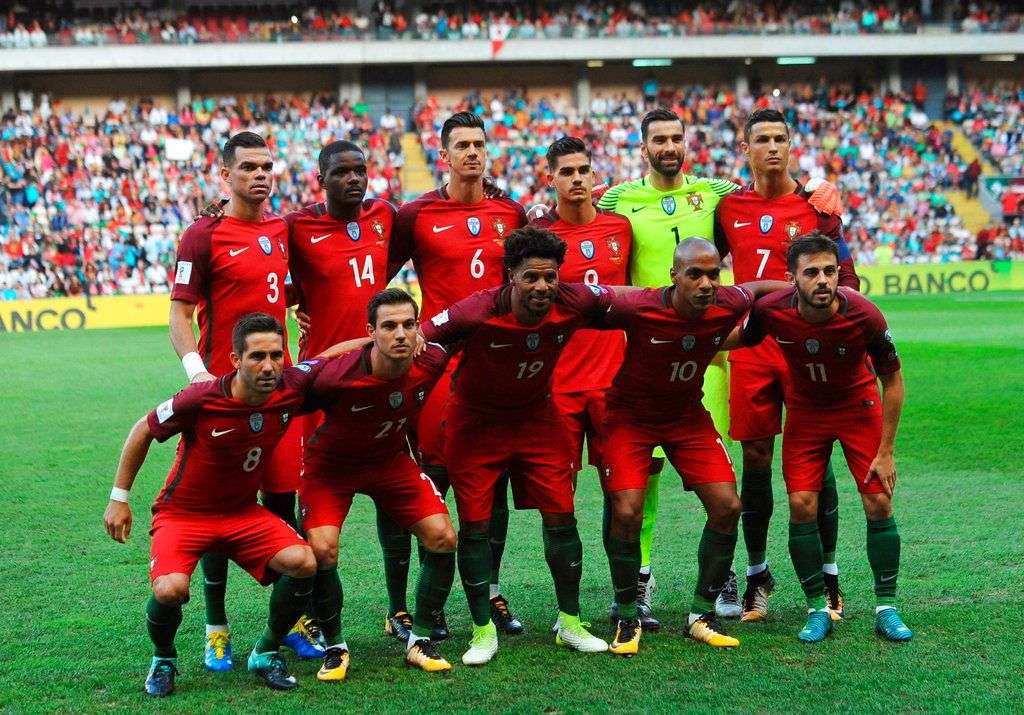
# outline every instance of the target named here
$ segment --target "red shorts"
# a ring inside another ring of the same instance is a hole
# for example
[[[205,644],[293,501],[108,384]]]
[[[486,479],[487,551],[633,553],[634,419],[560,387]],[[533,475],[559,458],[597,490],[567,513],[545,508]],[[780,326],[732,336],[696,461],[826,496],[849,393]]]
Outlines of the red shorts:
[[[766,337],[764,343],[753,348],[744,349],[750,357],[757,356],[757,361],[730,361],[729,415],[730,419],[729,436],[736,441],[749,441],[770,438],[781,433],[784,383],[787,377],[787,366],[779,348],[772,338]]]
[[[605,427],[606,450],[602,484],[605,493],[634,489],[646,489],[650,470],[652,448],[660,445],[664,450],[667,458],[682,478],[685,488],[689,490],[698,485],[736,481],[731,459],[709,413],[705,409],[696,414],[681,416],[678,420],[662,423],[648,423],[628,415],[611,413]]]
[[[450,482],[454,492],[460,521],[487,521],[491,515],[495,484],[504,471],[509,471],[515,509],[536,509],[551,513],[572,513],[574,509],[574,493],[572,457],[569,451],[569,437],[562,419],[553,406],[548,405],[546,410],[522,419],[510,420],[506,415],[501,422],[450,404],[446,419],[446,462]]]
[[[299,486],[302,461],[302,444],[303,428],[307,417],[299,416],[293,418],[286,432],[275,448],[269,461],[259,489],[264,493],[284,493],[297,491]]]
[[[293,546],[305,546],[306,542],[290,525],[260,505],[254,504],[244,510],[227,514],[187,512],[159,511],[154,516],[151,529],[150,570],[151,581],[172,573],[183,573],[190,577],[202,555],[209,552],[222,553],[242,567],[264,586],[276,580],[277,574],[268,568],[269,563],[280,551]]]
[[[299,493],[303,528],[310,529],[327,525],[341,527],[351,506],[355,493],[370,495],[378,507],[405,529],[434,514],[448,514],[445,502],[430,479],[424,475],[410,455],[401,453],[389,462],[383,462],[370,468],[349,470],[343,465],[322,469],[310,464],[303,478]]]
[[[445,437],[443,427],[444,416],[451,388],[451,376],[458,362],[457,358],[452,358],[443,374],[431,391],[421,411],[416,425],[414,442],[416,446],[420,461],[424,465],[445,465]]]
[[[605,418],[606,407],[605,390],[591,390],[591,391],[567,393],[554,393],[551,400],[562,416],[569,434],[574,469],[577,471],[583,468],[582,457],[584,436],[587,442],[588,462],[591,466],[600,467],[602,460],[602,439],[601,435]]]
[[[881,405],[877,399],[866,399],[851,407],[825,410],[788,409],[783,439],[782,466],[787,492],[806,491],[820,492],[825,472],[831,457],[834,441],[840,441],[848,466],[855,480],[860,493],[883,493],[882,484],[876,479],[865,485],[864,481],[880,446],[882,421]]]

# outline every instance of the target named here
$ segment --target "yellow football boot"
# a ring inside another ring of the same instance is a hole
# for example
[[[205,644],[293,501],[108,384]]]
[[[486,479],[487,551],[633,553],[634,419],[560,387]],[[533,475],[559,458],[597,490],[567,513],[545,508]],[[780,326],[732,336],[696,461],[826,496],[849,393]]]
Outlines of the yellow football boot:
[[[695,640],[709,645],[716,648],[728,648],[737,647],[740,643],[737,639],[718,632],[714,629],[715,624],[713,614],[708,613],[702,616],[694,621],[688,628],[688,635]]]
[[[405,661],[408,667],[416,667],[426,672],[434,673],[452,671],[452,665],[437,652],[436,647],[429,638],[419,638],[406,650]]]
[[[348,649],[338,646],[332,646],[326,650],[322,666],[317,674],[317,679],[323,682],[338,682],[342,681],[346,678],[348,669],[350,664],[350,655]]]
[[[608,649],[610,653],[621,656],[630,657],[638,653],[639,643],[642,632],[639,621],[635,618],[631,619],[622,619],[618,620],[614,639],[609,645]]]

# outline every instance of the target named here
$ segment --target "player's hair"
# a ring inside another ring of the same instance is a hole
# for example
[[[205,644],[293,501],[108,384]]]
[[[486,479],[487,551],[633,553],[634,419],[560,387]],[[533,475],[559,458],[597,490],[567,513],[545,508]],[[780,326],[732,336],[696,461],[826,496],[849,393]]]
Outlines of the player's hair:
[[[419,308],[412,296],[404,290],[399,288],[387,288],[375,294],[368,303],[367,311],[368,321],[370,325],[376,326],[379,307],[385,305],[395,305],[407,303],[412,305],[414,310],[414,316],[418,318],[419,314]]]
[[[237,355],[242,356],[245,350],[247,337],[252,334],[261,333],[274,333],[284,338],[284,329],[280,322],[266,313],[255,312],[244,315],[235,325],[232,332],[232,349]]]
[[[441,146],[447,149],[451,133],[457,128],[478,128],[484,131],[485,127],[482,118],[473,112],[465,111],[461,111],[452,115],[446,119],[442,126],[441,135]]]
[[[787,267],[790,273],[795,273],[800,256],[824,253],[832,253],[839,262],[839,248],[837,243],[817,230],[813,230],[796,238],[791,242],[787,251]]]
[[[677,121],[685,128],[683,121],[676,113],[669,109],[664,107],[659,107],[648,112],[644,115],[641,121],[641,131],[642,141],[647,141],[649,125],[654,122],[665,121]]]
[[[790,135],[790,129],[785,117],[779,110],[768,108],[760,108],[753,111],[748,118],[744,125],[743,137],[745,141],[749,142],[751,130],[754,125],[764,122],[775,122],[782,123],[786,128],[787,135]]]
[[[513,270],[530,258],[554,259],[559,267],[564,261],[567,245],[557,235],[548,230],[528,225],[511,232],[505,241],[503,263],[506,270]]]
[[[546,156],[548,166],[550,171],[554,172],[557,167],[558,159],[563,156],[580,153],[584,154],[589,161],[591,158],[591,152],[583,141],[577,137],[565,136],[553,141],[548,148]]]
[[[264,138],[255,132],[247,131],[242,131],[230,137],[225,144],[222,150],[221,155],[224,166],[229,167],[234,165],[237,148],[267,148],[267,144]]]
[[[365,154],[360,146],[350,141],[342,140],[336,140],[323,147],[318,158],[318,168],[320,173],[323,174],[327,171],[331,158],[338,154],[350,152],[357,153],[365,157]]]

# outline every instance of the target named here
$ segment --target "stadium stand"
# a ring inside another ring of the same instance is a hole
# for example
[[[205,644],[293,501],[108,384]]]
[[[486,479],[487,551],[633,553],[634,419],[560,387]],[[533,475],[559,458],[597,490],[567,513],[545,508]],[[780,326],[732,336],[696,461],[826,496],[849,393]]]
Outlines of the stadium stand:
[[[257,7],[240,14],[194,4],[189,13],[179,13],[169,9],[82,15],[76,18],[30,10],[8,12],[0,48],[27,48],[51,45],[180,44],[247,41],[268,42],[368,39],[473,40],[499,35],[507,39],[606,38],[659,37],[728,34],[797,34],[814,35],[900,33],[917,33],[926,22],[952,32],[1015,32],[1020,29],[1024,15],[1001,3],[955,3],[946,17],[921,18],[919,2],[873,2],[864,0],[823,3],[709,0],[695,5],[691,2],[662,2],[649,11],[642,3],[546,3],[542,6],[517,5],[499,10],[484,4],[467,10],[463,3],[428,4],[414,13],[402,12],[381,1],[372,12],[328,11],[311,6],[296,15]]]

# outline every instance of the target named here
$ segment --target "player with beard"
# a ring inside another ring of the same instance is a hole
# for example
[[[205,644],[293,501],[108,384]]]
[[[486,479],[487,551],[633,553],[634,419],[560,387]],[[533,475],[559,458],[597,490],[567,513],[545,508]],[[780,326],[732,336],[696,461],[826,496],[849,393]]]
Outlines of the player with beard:
[[[422,290],[422,314],[433,315],[477,291],[502,285],[504,273],[502,261],[505,237],[527,222],[522,205],[506,197],[487,195],[484,182],[487,156],[483,119],[470,112],[457,112],[444,122],[441,133],[441,159],[449,165],[449,182],[444,186],[402,206],[399,211],[391,242],[388,275],[392,278],[408,260],[412,259]],[[449,483],[444,458],[442,416],[450,392],[451,376],[458,367],[457,355],[430,396],[416,425],[415,434],[421,464],[442,494],[447,494]],[[500,592],[498,576],[508,528],[507,478],[505,474],[496,484],[489,536],[492,569],[489,588],[492,619],[499,629],[509,635],[523,632],[523,625],[510,611],[507,599]],[[388,569],[408,568],[398,560],[388,557]],[[443,616],[438,624],[439,632],[446,633]],[[396,534],[395,538],[408,543],[408,535]]]
[[[724,179],[700,177],[682,173],[686,149],[685,130],[682,120],[670,109],[658,108],[647,113],[641,120],[641,153],[651,170],[647,176],[612,187],[600,199],[598,206],[625,215],[633,226],[633,249],[630,256],[630,283],[635,286],[655,287],[661,285],[665,266],[672,264],[674,247],[688,237],[700,237],[710,241],[714,240],[714,219],[716,208],[723,197],[741,187]],[[657,512],[659,477],[665,454],[659,449],[655,453],[652,475],[646,492],[641,543],[642,560],[639,601],[649,611],[655,586],[650,567],[650,554]],[[728,400],[727,367],[724,355],[716,356],[704,377],[704,403],[708,408],[720,433],[726,433],[728,425]],[[725,617],[735,617],[741,614],[735,578],[730,578],[716,604],[718,615]],[[840,213],[838,194],[833,185],[825,183],[811,196],[812,203],[824,213]],[[657,629],[657,621],[651,616],[642,621],[645,629]]]
[[[839,441],[860,495],[867,520],[867,555],[874,576],[876,632],[889,641],[907,641],[913,637],[894,607],[900,556],[900,538],[891,508],[896,478],[894,443],[905,395],[900,361],[884,317],[873,304],[853,289],[838,286],[840,250],[836,243],[815,230],[794,240],[787,250],[787,274],[794,287],[768,296],[754,306],[740,336],[744,345],[753,345],[771,334],[790,371],[784,384],[787,413],[783,434],[783,473],[790,504],[789,551],[808,606],[808,621],[797,637],[804,642],[817,642],[828,636],[834,626],[825,599],[823,572],[823,548],[818,525],[818,501],[825,472],[835,441]]]
[[[783,115],[773,108],[754,111],[745,124],[741,146],[755,181],[723,198],[715,214],[715,239],[722,256],[731,253],[735,282],[786,279],[786,251],[792,239],[816,229],[836,241],[840,249],[839,284],[855,290],[860,286],[850,253],[842,236],[842,224],[840,216],[819,213],[810,203],[808,191],[789,174],[790,131]],[[741,496],[743,529],[748,558],[741,620],[762,621],[768,614],[768,599],[775,587],[767,562],[767,535],[773,507],[771,472],[775,436],[782,431],[783,384],[788,369],[773,338],[768,337],[757,346],[730,351],[730,436],[742,443],[743,461]],[[835,478],[829,463],[818,502],[818,520],[824,551],[824,579],[829,612],[836,621],[843,616],[843,599],[835,556],[838,533],[838,495]]]

